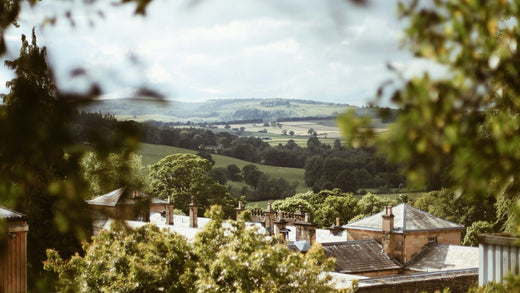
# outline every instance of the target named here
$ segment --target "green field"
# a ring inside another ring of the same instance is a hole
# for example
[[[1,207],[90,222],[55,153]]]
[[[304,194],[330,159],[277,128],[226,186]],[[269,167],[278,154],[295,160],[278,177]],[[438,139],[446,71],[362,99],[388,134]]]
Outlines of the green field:
[[[187,153],[196,154],[197,151],[174,147],[161,145],[157,145],[142,143],[137,153],[142,156],[144,166],[153,165],[161,159],[168,155],[179,153]],[[298,186],[296,190],[297,193],[306,192],[309,188],[305,186],[304,179],[304,169],[269,166],[259,164],[255,164],[259,169],[259,170],[272,177],[281,177],[290,182],[298,181]],[[253,164],[253,163],[225,156],[212,154],[212,157],[215,162],[215,167],[225,167],[231,164],[235,164],[240,168],[248,164]],[[233,184],[239,186],[241,184]]]

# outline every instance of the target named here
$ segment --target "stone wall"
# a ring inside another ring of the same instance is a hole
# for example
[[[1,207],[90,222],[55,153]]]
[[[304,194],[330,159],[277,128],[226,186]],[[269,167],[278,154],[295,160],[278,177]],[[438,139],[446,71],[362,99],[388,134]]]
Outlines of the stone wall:
[[[443,230],[441,231],[428,231],[420,232],[406,233],[404,240],[404,244],[403,263],[408,263],[412,257],[421,251],[429,242],[429,238],[435,238],[437,243],[442,244],[461,245],[461,230]]]
[[[441,291],[445,288],[450,288],[452,293],[463,292],[467,292],[468,289],[476,285],[478,280],[478,270],[463,270],[459,271],[431,273],[403,275],[392,277],[376,278],[360,280],[359,283],[359,288],[356,292],[362,293],[366,292],[375,293],[400,292],[406,293],[425,292],[434,292],[437,290]]]

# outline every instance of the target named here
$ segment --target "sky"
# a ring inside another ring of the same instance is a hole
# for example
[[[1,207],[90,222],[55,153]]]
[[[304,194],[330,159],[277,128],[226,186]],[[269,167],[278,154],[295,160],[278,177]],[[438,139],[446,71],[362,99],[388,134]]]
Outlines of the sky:
[[[387,69],[388,63],[409,75],[420,72],[424,66],[424,61],[414,59],[400,44],[404,24],[397,20],[395,0],[372,0],[367,7],[360,7],[341,0],[197,0],[154,0],[148,7],[146,16],[135,16],[133,4],[114,6],[108,0],[85,6],[81,0],[69,1],[44,0],[33,8],[25,6],[19,18],[20,28],[9,28],[5,33],[9,52],[7,59],[15,59],[19,51],[21,34],[30,35],[31,29],[35,26],[39,45],[47,47],[48,58],[57,78],[57,86],[63,91],[82,92],[93,82],[101,85],[104,98],[121,98],[133,96],[139,87],[147,87],[157,91],[169,99],[194,102],[223,98],[297,98],[362,106],[373,100],[379,85],[396,75]],[[6,93],[5,82],[14,76],[4,66],[0,71],[0,93]],[[72,77],[70,73],[79,67],[87,71],[86,76]],[[54,17],[58,18],[54,25],[47,24],[44,19]],[[73,24],[65,15],[71,10]]]

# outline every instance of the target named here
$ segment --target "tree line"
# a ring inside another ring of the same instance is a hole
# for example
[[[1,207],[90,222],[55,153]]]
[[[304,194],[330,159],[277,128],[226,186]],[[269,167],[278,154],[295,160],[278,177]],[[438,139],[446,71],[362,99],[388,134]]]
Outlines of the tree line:
[[[404,187],[406,183],[405,178],[401,175],[400,166],[396,164],[390,164],[373,147],[355,148],[344,147],[339,139],[335,141],[333,145],[322,143],[317,136],[310,136],[305,147],[300,146],[290,139],[285,145],[281,144],[273,146],[258,137],[242,137],[225,131],[213,132],[212,130],[195,127],[175,128],[155,123],[140,123],[132,121],[118,121],[111,115],[81,112],[77,120],[75,130],[78,142],[88,142],[84,140],[92,132],[100,132],[101,140],[116,136],[119,129],[132,128],[139,129],[141,141],[146,143],[167,145],[199,151],[201,155],[219,154],[255,163],[281,167],[305,168],[305,184],[315,191],[326,189],[340,188],[343,192],[356,192],[365,189],[374,189],[378,191],[385,192],[392,188]],[[256,196],[256,198],[267,198],[264,196]],[[250,185],[256,189],[256,185]]]

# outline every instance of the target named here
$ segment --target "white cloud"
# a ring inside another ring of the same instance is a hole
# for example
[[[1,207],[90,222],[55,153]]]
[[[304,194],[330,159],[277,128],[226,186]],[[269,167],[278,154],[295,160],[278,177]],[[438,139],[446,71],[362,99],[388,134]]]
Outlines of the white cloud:
[[[145,18],[133,16],[131,4],[115,8],[102,1],[97,1],[95,5],[75,7],[61,2],[40,2],[35,9],[23,10],[22,27],[28,35],[31,26],[40,22],[43,15],[62,15],[66,9],[73,9],[73,15],[79,15],[76,28],[71,28],[66,21],[59,21],[57,25],[40,30],[39,42],[48,46],[49,58],[63,87],[75,87],[79,85],[69,77],[69,72],[80,65],[88,70],[88,80],[101,83],[108,97],[131,94],[131,89],[144,85],[151,85],[169,97],[202,100],[212,97],[240,98],[255,97],[277,97],[313,99],[362,105],[374,94],[379,84],[391,75],[384,67],[387,62],[409,66],[411,56],[399,50],[398,43],[401,27],[392,13],[395,9],[395,1],[371,1],[372,6],[365,8],[355,8],[340,0],[322,1],[233,0],[204,1],[194,6],[185,6],[186,2],[154,0]],[[19,44],[19,31],[8,31],[7,37]],[[107,16],[102,20],[95,14],[99,6]],[[89,19],[94,19],[96,24],[92,29],[88,24]]]

